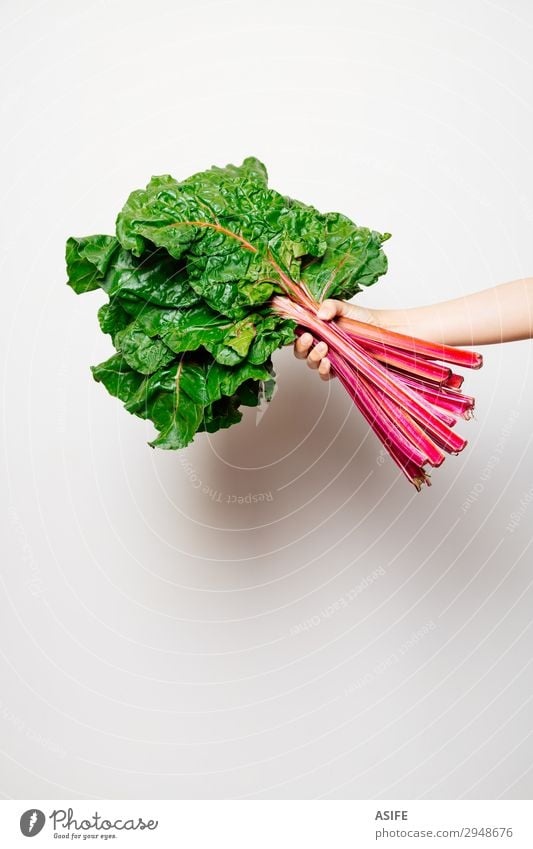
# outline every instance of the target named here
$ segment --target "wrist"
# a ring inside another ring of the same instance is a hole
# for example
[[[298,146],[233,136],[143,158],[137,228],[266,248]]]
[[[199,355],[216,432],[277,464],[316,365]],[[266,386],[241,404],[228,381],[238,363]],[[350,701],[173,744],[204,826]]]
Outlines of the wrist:
[[[373,325],[380,325],[385,327],[384,318],[385,310],[380,310],[367,307],[362,307],[355,303],[344,301],[344,309],[338,314],[347,318]]]
[[[404,310],[378,309],[371,310],[373,321],[376,325],[382,326],[386,329],[397,332],[406,334],[413,335],[413,331],[412,324],[408,321]]]
[[[380,324],[387,329],[404,335],[422,339],[426,339],[439,344],[459,344],[447,330],[441,316],[436,315],[434,310],[422,307],[388,310],[380,310],[376,320]]]

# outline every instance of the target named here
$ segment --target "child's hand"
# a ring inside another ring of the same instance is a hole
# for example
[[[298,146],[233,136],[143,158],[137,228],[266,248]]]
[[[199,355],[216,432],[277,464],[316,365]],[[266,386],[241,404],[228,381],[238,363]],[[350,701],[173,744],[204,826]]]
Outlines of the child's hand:
[[[311,349],[312,337],[311,333],[303,333],[294,344],[294,355],[299,359],[307,359],[307,365],[311,368],[318,371],[321,379],[327,380],[334,376],[331,372],[331,364],[327,356],[328,347],[323,341]],[[359,307],[341,300],[328,299],[322,303],[317,313],[317,318],[330,320],[338,316],[344,316],[371,324],[376,324],[376,317],[371,310]]]

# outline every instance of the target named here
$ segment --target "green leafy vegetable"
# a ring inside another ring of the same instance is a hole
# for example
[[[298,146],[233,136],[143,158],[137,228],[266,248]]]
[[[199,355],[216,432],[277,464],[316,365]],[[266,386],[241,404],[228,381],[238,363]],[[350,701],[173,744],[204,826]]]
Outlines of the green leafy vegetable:
[[[151,444],[166,448],[181,448],[190,442],[198,430],[212,432],[240,421],[240,406],[255,406],[273,395],[274,378],[271,357],[275,349],[294,342],[296,322],[272,310],[271,296],[286,292],[283,275],[303,284],[315,298],[327,288],[329,296],[354,294],[360,287],[374,282],[386,269],[386,259],[379,246],[385,237],[355,225],[341,214],[325,214],[268,188],[266,168],[251,156],[239,166],[215,167],[179,182],[167,175],[152,178],[146,189],[133,191],[117,218],[116,235],[100,235],[68,239],[66,252],[68,283],[77,294],[101,288],[109,298],[98,310],[98,321],[103,332],[110,335],[117,353],[105,362],[92,368],[94,377],[123,402],[129,412],[152,421],[160,434]]]
[[[78,294],[101,288],[109,299],[98,311],[99,326],[111,339],[117,353],[93,369],[93,376],[134,415],[151,420],[159,433],[151,444],[166,449],[182,449],[201,431],[213,432],[239,422],[242,406],[254,406],[273,397],[274,379],[271,357],[276,348],[291,344],[304,327],[328,344],[333,370],[402,470],[416,486],[427,479],[423,464],[439,465],[446,451],[460,451],[466,442],[451,430],[458,416],[470,414],[474,401],[459,393],[461,377],[433,361],[437,359],[477,368],[482,362],[478,355],[435,346],[345,319],[327,323],[316,318],[317,305],[325,298],[350,298],[388,270],[382,244],[389,236],[357,225],[341,213],[324,213],[269,188],[265,166],[252,156],[238,166],[214,167],[179,182],[169,175],[153,177],[145,189],[133,191],[117,217],[116,234],[67,239],[66,255],[69,286]]]

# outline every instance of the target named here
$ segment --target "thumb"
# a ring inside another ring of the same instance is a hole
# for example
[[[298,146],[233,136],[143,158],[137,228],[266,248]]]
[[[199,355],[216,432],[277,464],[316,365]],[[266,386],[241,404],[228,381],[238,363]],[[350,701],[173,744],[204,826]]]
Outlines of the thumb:
[[[347,308],[348,306],[344,301],[332,299],[325,299],[320,306],[317,312],[317,317],[326,320],[330,320],[339,315],[344,315],[348,312]]]

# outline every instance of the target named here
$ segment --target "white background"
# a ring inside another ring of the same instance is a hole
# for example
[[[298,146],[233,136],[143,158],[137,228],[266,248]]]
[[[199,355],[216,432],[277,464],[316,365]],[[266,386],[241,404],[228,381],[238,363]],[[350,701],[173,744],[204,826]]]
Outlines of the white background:
[[[336,209],[393,237],[387,245],[391,271],[360,302],[380,306],[419,305],[533,273],[532,68],[533,10],[528,2],[343,2],[162,2],[2,2],[2,132],[1,234],[5,476],[3,590],[0,624],[0,792],[7,798],[529,798],[533,789],[532,750],[531,524],[533,520],[531,343],[486,348],[484,370],[466,375],[465,389],[477,397],[477,418],[460,426],[470,445],[433,474],[433,487],[418,495],[401,477],[335,381],[325,385],[286,349],[275,356],[280,389],[260,421],[252,409],[238,427],[197,441],[180,455],[147,448],[151,427],[127,414],[92,378],[88,367],[112,353],[95,320],[102,292],[77,298],[65,284],[64,243],[67,236],[112,231],[116,214],[130,191],[162,172],[180,177],[253,154],[266,161],[274,187],[324,209]],[[272,500],[238,504],[227,499],[260,493]]]

